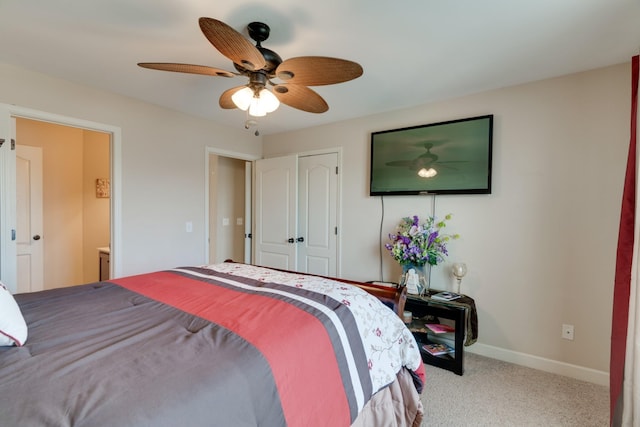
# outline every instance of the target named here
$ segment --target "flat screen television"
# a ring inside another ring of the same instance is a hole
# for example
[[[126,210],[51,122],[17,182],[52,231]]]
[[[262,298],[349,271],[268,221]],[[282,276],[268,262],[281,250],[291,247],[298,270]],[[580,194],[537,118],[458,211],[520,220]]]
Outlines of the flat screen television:
[[[475,117],[371,133],[370,195],[468,194],[491,194],[491,185],[493,114]]]

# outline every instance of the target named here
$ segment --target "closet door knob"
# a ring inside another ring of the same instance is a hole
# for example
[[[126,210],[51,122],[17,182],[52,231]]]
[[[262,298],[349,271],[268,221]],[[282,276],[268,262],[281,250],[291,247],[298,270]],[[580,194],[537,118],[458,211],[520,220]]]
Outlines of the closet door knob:
[[[33,240],[38,241],[36,240],[40,240],[41,236],[39,235],[34,235],[33,238]]]
[[[288,241],[288,243],[295,243],[295,242],[294,238],[290,238],[286,241]]]
[[[304,242],[304,237],[299,237],[295,240],[297,240],[297,242]]]

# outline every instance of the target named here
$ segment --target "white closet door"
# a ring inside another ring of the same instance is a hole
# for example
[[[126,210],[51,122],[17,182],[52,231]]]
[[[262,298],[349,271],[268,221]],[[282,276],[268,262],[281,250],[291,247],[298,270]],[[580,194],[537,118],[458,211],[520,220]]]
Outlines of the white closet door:
[[[255,264],[309,273],[333,276],[337,276],[337,244],[338,180],[337,175],[338,153],[329,153],[306,156],[293,156],[265,159],[256,162],[255,251]]]
[[[338,158],[337,153],[324,154],[300,157],[298,161],[298,228],[297,241],[298,263],[297,270],[306,273],[325,275],[336,277],[337,273],[336,251],[337,243],[336,229],[337,225],[337,166]]]
[[[255,264],[270,267],[291,270],[296,270],[296,255],[297,205],[297,156],[286,156],[288,157],[273,158],[256,161],[255,226]]]

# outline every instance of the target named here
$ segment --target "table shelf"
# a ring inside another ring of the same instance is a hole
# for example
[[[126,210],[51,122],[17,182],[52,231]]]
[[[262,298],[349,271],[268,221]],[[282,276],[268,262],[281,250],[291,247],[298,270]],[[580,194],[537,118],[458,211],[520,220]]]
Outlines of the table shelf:
[[[419,346],[424,363],[446,369],[459,375],[463,375],[464,367],[463,361],[464,355],[464,345],[466,329],[465,314],[465,308],[445,301],[434,300],[426,296],[408,295],[404,309],[412,312],[413,319],[411,323],[407,325],[412,332]],[[440,355],[433,355],[423,349],[423,345],[431,343],[440,343],[444,342],[454,348],[452,353]],[[444,323],[452,325],[455,331],[448,333],[436,333],[429,330],[425,325],[427,323]]]

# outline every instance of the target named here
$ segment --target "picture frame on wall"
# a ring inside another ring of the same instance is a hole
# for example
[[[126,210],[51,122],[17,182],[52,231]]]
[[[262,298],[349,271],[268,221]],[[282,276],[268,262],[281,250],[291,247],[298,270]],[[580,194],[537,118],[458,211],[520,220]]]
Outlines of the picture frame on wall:
[[[99,198],[109,198],[110,196],[110,180],[108,179],[102,179],[98,178],[100,179],[96,179],[96,197]]]

